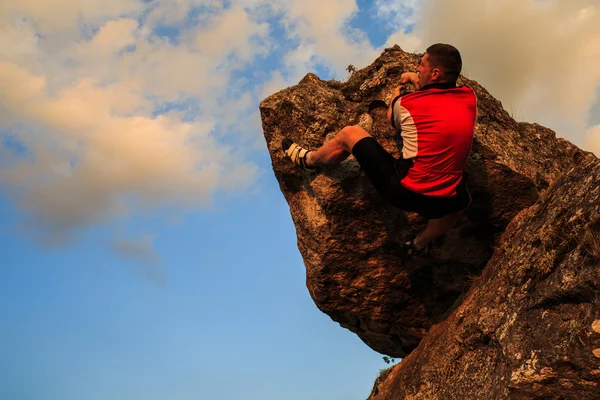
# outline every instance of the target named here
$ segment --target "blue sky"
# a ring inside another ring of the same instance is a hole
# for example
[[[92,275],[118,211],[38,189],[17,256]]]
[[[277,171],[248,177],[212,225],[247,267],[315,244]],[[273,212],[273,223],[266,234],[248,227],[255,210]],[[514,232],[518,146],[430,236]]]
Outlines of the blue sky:
[[[316,309],[305,286],[305,273],[289,211],[272,173],[261,130],[258,103],[269,94],[298,82],[309,71],[324,78],[346,79],[348,64],[361,68],[371,63],[386,46],[397,44],[409,51],[422,51],[433,41],[453,42],[463,53],[465,74],[481,83],[521,120],[542,123],[587,150],[600,154],[600,32],[600,10],[593,0],[572,2],[505,0],[496,3],[455,1],[253,0],[238,1],[190,0],[126,1],[118,0],[56,1],[27,0],[0,5],[0,236],[0,316],[4,324],[0,334],[0,399],[82,400],[101,399],[365,399],[383,363],[382,357]]]

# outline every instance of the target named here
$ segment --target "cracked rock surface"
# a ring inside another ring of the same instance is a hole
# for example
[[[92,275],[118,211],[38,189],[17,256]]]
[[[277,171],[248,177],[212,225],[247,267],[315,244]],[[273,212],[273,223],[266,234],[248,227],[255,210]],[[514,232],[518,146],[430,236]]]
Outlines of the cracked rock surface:
[[[370,400],[395,399],[600,399],[600,160],[589,159],[556,180],[534,206],[518,214],[498,241],[497,249],[480,277],[476,278],[464,301],[445,321],[432,327],[417,349],[383,377],[376,381]]]

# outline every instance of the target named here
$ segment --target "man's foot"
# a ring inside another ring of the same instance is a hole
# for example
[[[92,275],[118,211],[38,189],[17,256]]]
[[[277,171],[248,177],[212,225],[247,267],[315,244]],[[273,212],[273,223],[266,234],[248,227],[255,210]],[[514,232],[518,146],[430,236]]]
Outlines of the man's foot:
[[[285,153],[292,161],[306,170],[312,172],[317,170],[317,168],[313,166],[309,166],[307,163],[307,156],[310,151],[301,147],[288,138],[284,138],[282,141],[282,148]]]
[[[400,249],[399,253],[400,259],[404,262],[408,261],[411,258],[418,255],[426,255],[429,249],[429,245],[425,245],[424,247],[417,247],[413,241],[408,241],[403,244]]]

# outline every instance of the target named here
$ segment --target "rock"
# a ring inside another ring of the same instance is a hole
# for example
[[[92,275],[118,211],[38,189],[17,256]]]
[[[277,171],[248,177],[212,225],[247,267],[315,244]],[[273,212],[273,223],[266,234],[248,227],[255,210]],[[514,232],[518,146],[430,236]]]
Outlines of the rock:
[[[290,162],[281,151],[281,138],[288,137],[305,147],[316,148],[345,126],[367,120],[371,126],[370,132],[389,151],[398,158],[402,144],[396,132],[386,121],[386,113],[392,92],[402,72],[416,70],[417,55],[406,53],[396,46],[385,50],[373,64],[354,73],[347,82],[323,81],[313,74],[306,75],[298,85],[281,91],[265,99],[260,106],[263,128],[275,175],[290,209],[296,229],[299,249],[306,267],[308,289],[317,307],[342,326],[354,332],[374,350],[395,357],[404,357],[415,348],[434,324],[444,320],[452,311],[490,259],[499,235],[520,211],[535,204],[541,195],[562,173],[594,157],[557,137],[552,131],[538,125],[515,122],[495,99],[477,83],[462,77],[459,82],[473,87],[478,97],[478,118],[473,149],[467,168],[469,185],[474,201],[466,216],[433,249],[430,256],[414,258],[404,265],[396,253],[400,244],[415,237],[427,222],[415,214],[403,212],[388,205],[373,188],[352,157],[338,166],[324,167],[319,174],[309,174]]]
[[[476,279],[464,301],[446,320],[432,328],[416,350],[391,370],[387,377],[377,381],[369,400],[396,399],[600,399],[600,229],[600,160],[587,159],[584,163],[572,169],[553,183],[538,203],[517,215],[499,240],[495,252],[480,278]]]

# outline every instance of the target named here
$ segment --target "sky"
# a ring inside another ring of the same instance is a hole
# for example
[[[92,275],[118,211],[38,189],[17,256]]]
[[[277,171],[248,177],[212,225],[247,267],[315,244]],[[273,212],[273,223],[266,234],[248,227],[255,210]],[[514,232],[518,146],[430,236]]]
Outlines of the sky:
[[[305,288],[305,272],[289,210],[275,180],[262,133],[258,104],[270,94],[296,83],[309,71],[325,79],[348,79],[347,65],[368,66],[386,47],[397,44],[409,52],[422,52],[436,41],[454,44],[463,54],[463,74],[485,86],[517,120],[540,123],[584,149],[600,155],[600,4],[595,0],[373,0],[225,0],[19,0],[0,3],[0,319],[0,398],[13,400],[174,399],[365,399],[384,363],[382,357],[317,309]]]

